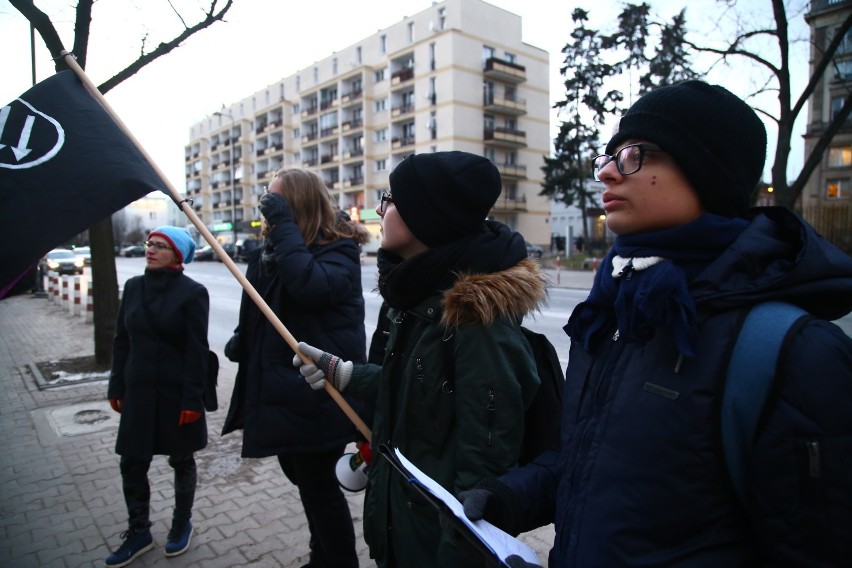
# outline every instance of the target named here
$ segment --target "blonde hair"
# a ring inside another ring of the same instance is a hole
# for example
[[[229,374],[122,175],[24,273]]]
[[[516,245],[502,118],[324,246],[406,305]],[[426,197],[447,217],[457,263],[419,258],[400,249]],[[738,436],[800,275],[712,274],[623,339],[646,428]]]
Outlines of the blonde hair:
[[[315,172],[301,168],[284,168],[277,171],[274,177],[280,180],[280,191],[290,204],[297,225],[307,245],[318,244],[326,244],[344,238],[349,238],[360,244],[369,240],[369,232],[362,226],[342,217],[338,209],[333,205],[324,182]]]

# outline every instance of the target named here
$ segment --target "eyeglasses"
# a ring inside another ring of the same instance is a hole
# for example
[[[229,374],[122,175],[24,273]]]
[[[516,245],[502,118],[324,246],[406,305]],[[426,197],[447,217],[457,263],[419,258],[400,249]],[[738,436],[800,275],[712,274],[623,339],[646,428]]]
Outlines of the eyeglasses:
[[[171,250],[172,248],[171,246],[165,243],[150,241],[146,241],[143,245],[147,248],[153,248],[158,251]]]
[[[380,203],[379,210],[382,215],[386,212],[388,203],[393,203],[393,199],[390,191],[386,191],[382,193]]]
[[[605,154],[596,156],[593,160],[593,166],[594,176],[596,180],[601,181],[600,172],[607,164],[614,160],[619,173],[625,176],[634,174],[641,169],[646,152],[662,151],[662,148],[654,144],[641,143],[639,144],[631,144],[624,147],[613,156]]]

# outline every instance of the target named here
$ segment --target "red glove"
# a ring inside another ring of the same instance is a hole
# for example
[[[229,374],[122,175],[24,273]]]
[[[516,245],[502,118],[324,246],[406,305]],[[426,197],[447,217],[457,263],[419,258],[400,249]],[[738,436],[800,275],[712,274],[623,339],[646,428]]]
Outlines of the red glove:
[[[180,413],[178,425],[181,426],[194,422],[200,419],[202,415],[200,412],[188,410],[181,410]]]
[[[110,405],[115,412],[120,413],[122,412],[123,406],[123,399],[108,399]]]

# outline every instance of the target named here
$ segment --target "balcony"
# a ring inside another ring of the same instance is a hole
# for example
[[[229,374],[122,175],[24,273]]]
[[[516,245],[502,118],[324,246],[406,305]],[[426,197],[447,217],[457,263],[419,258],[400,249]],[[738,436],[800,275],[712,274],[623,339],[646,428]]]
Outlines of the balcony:
[[[326,154],[328,155],[323,155],[320,160],[321,164],[326,164],[334,162],[338,161],[337,160],[337,156],[334,154]]]
[[[347,121],[342,123],[341,127],[343,132],[347,132],[351,130],[361,128],[363,124],[363,120],[353,120]]]
[[[320,130],[320,137],[322,138],[337,135],[339,131],[339,127],[331,127],[333,128],[328,128]]]
[[[302,165],[307,168],[313,167],[317,165],[318,163],[318,159],[316,158],[311,158],[303,160]]]
[[[314,104],[305,109],[301,111],[301,116],[302,118],[306,118],[311,116],[315,114],[319,111],[319,105]]]
[[[489,112],[497,113],[515,116],[523,115],[527,113],[527,105],[525,99],[514,97],[500,97],[493,95],[486,95],[484,102],[485,110]]]
[[[502,127],[496,128],[486,128],[484,132],[484,140],[487,145],[509,148],[513,148],[526,147],[526,132]]]
[[[415,136],[407,136],[400,138],[392,138],[392,149],[398,149],[407,146],[415,144]]]
[[[342,95],[341,98],[341,104],[347,104],[356,101],[362,98],[363,94],[363,90],[354,90],[349,92]]]
[[[337,107],[338,105],[338,100],[336,99],[327,99],[329,100],[325,100],[321,101],[320,106],[320,110],[324,111],[330,108]]]
[[[391,85],[395,86],[411,80],[414,78],[414,70],[410,68],[408,68],[395,72],[391,77]]]
[[[395,107],[393,107],[391,113],[391,117],[394,118],[410,113],[414,111],[414,106],[411,102],[407,104],[402,105]]]
[[[520,65],[496,58],[492,57],[485,61],[484,72],[485,76],[489,78],[507,83],[518,84],[526,81],[526,72],[525,67]]]
[[[526,196],[522,195],[519,197],[508,197],[501,195],[492,208],[492,212],[497,213],[510,213],[523,212],[527,211]]]
[[[357,149],[348,150],[343,153],[343,159],[350,159],[359,157],[363,156],[364,152],[362,148],[355,148]]]
[[[303,136],[302,135],[301,142],[304,144],[309,143],[316,140],[318,137],[318,132],[311,132],[307,134]]]
[[[526,165],[510,164],[501,164],[497,163],[496,166],[502,178],[515,180],[527,178],[527,169]]]

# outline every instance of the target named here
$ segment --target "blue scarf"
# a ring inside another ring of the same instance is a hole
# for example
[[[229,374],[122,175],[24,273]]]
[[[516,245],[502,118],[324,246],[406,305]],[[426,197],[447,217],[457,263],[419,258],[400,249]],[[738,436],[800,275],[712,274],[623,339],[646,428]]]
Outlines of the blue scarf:
[[[643,344],[651,339],[658,328],[672,329],[678,351],[685,356],[694,356],[697,337],[696,304],[689,290],[689,283],[726,249],[749,224],[742,218],[728,218],[708,213],[691,222],[672,229],[619,236],[596,274],[593,287],[587,299],[576,307],[563,330],[590,353],[615,325],[620,333],[618,338]],[[618,277],[613,276],[613,259],[616,255],[626,259],[661,257],[666,260],[638,271],[629,262]]]

